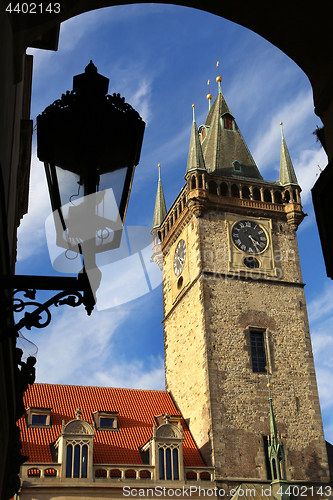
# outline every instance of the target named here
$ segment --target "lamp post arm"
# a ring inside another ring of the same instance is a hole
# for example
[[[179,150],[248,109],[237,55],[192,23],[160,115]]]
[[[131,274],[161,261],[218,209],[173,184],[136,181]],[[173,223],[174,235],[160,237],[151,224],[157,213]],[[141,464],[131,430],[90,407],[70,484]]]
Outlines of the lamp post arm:
[[[13,290],[11,297],[6,297],[6,308],[8,315],[21,312],[28,308],[34,308],[33,312],[26,311],[24,315],[14,326],[14,332],[17,333],[21,328],[25,327],[30,330],[32,327],[43,328],[49,325],[51,320],[51,313],[49,309],[52,305],[58,306],[66,304],[75,307],[84,304],[88,315],[90,315],[95,305],[95,300],[91,290],[88,278],[85,272],[78,275],[78,278],[72,277],[39,276],[29,275],[4,275],[2,281],[1,288],[9,290]],[[42,304],[35,300],[36,294],[36,290],[61,290],[57,294],[52,297]],[[24,292],[24,298],[19,298],[15,295]],[[42,313],[46,313],[46,318],[43,319]]]

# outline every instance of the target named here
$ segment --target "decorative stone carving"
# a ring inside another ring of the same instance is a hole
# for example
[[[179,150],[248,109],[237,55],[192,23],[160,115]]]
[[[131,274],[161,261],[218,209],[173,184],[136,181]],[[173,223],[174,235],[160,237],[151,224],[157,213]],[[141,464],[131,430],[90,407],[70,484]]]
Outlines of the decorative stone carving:
[[[65,426],[63,430],[63,434],[67,434],[86,435],[94,435],[94,432],[90,424],[85,421],[81,420],[72,420]]]
[[[174,431],[170,428],[162,428],[158,433],[158,437],[164,437],[173,438],[177,438],[177,437]]]
[[[78,422],[78,423],[73,424],[70,426],[71,427],[66,429],[66,433],[73,434],[89,434],[88,430],[85,427],[85,426]]]

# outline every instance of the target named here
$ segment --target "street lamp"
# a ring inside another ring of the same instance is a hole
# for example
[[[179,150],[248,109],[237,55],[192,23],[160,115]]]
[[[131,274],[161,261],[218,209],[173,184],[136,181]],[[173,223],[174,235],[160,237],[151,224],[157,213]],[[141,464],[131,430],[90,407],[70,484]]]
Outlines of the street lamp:
[[[24,317],[16,326],[16,331],[23,326],[41,328],[49,324],[51,317],[48,307],[53,304],[58,305],[67,304],[75,307],[83,303],[90,315],[95,303],[95,295],[101,278],[101,274],[96,264],[96,254],[119,247],[135,168],[139,161],[145,125],[139,114],[119,94],[107,95],[109,80],[98,73],[91,60],[84,73],[73,77],[73,91],[68,91],[46,109],[37,118],[37,156],[44,164],[56,231],[56,244],[63,249],[81,254],[83,259],[83,268],[77,278],[61,277],[9,276],[4,280],[7,287],[26,291],[29,306],[35,305],[36,309],[33,313],[26,312]],[[36,289],[63,290],[43,305],[33,301]],[[116,214],[111,220],[103,212],[107,190],[112,187],[112,198],[116,204]],[[20,299],[14,298],[14,312],[23,310],[26,304]],[[46,311],[47,317],[46,322],[41,319],[41,311]]]

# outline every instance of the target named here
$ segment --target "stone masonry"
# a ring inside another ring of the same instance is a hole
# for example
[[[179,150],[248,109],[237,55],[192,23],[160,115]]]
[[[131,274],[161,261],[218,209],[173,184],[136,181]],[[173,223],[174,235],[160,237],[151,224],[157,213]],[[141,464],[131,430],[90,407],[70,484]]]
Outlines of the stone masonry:
[[[269,433],[269,411],[266,373],[253,373],[252,366],[249,327],[264,328],[266,341],[266,361],[271,374],[271,387],[277,427],[285,442],[287,477],[288,481],[326,481],[329,475],[306,307],[295,231],[283,216],[273,219],[270,237],[279,278],[270,278],[264,275],[229,271],[228,266],[230,248],[226,228],[226,212],[209,210],[200,217],[196,217],[187,210],[171,230],[172,236],[162,245],[164,257],[164,313],[166,385],[183,414],[207,464],[215,466],[217,480],[268,479],[262,438]],[[175,293],[173,266],[174,251],[180,238],[186,241],[189,278],[185,286]],[[240,220],[248,216],[240,214]]]

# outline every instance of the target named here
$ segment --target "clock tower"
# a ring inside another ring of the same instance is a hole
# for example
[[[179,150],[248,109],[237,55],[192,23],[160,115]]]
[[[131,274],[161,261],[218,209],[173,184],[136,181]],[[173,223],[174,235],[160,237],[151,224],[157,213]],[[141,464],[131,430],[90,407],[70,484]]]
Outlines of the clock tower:
[[[301,204],[300,189],[282,131],[282,139],[279,181],[271,182],[263,179],[222,93],[220,76],[218,79],[218,96],[210,107],[205,124],[197,128],[194,111],[185,185],[167,213],[160,179],[155,208],[153,234],[155,253],[160,266],[162,257],[164,273],[163,283],[165,362],[166,386],[183,415],[207,465],[215,466],[217,480],[231,488],[245,481],[262,481],[282,478],[290,482],[328,481],[329,477],[326,451],[297,242],[296,231],[304,216]],[[283,440],[283,474],[275,471],[276,464],[271,461],[270,413],[274,401],[275,442]],[[155,250],[160,240],[162,256]],[[270,396],[267,387],[267,374],[270,378]]]

